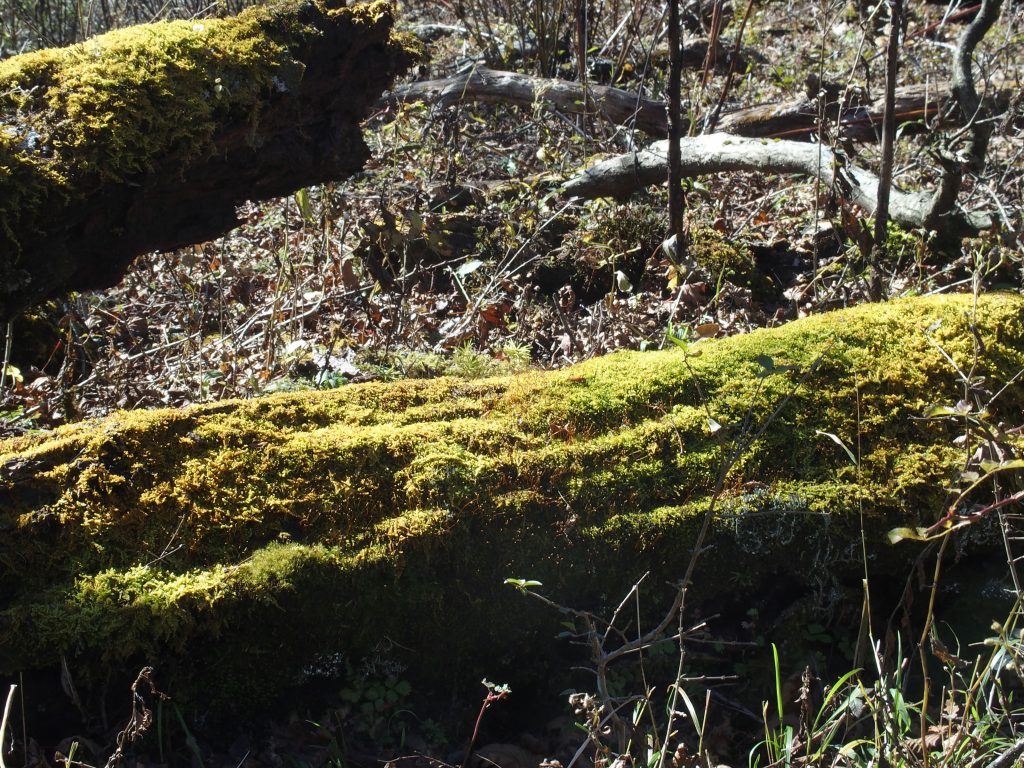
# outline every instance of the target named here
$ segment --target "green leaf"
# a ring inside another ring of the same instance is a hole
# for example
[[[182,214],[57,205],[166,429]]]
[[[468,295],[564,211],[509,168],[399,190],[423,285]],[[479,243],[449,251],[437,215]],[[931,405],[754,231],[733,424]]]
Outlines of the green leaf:
[[[753,359],[765,369],[757,374],[757,378],[765,378],[774,374],[796,369],[794,365],[776,365],[774,361],[770,356],[764,355],[758,355]]]
[[[678,333],[676,328],[670,324],[666,332],[666,340],[683,350],[689,357],[697,357],[701,355],[701,350],[695,349],[691,343],[683,336]]]
[[[917,528],[901,527],[890,530],[887,535],[888,539],[892,545],[904,540],[921,541],[925,541],[929,540],[927,528]]]
[[[815,430],[816,434],[828,437],[831,440],[843,449],[854,466],[857,466],[857,461],[855,456],[852,451],[838,436],[833,433],[827,432],[820,430]]]
[[[301,216],[306,223],[312,224],[314,220],[312,209],[310,201],[308,188],[302,188],[294,193],[294,198]]]
[[[989,460],[982,461],[980,465],[982,471],[987,474],[996,471],[1002,471],[1018,469],[1024,469],[1024,459],[1016,459],[1014,460],[1008,460],[997,462]]]
[[[23,382],[23,376],[19,368],[9,363],[2,365],[4,376],[4,378],[10,377],[15,383],[19,384]]]
[[[962,416],[971,413],[971,406],[962,401],[955,406],[935,404],[931,405],[924,411],[924,418],[930,418],[948,416]]]
[[[504,584],[512,586],[516,588],[520,591],[525,594],[530,588],[542,586],[541,582],[535,580],[531,580],[511,578],[505,578]]]

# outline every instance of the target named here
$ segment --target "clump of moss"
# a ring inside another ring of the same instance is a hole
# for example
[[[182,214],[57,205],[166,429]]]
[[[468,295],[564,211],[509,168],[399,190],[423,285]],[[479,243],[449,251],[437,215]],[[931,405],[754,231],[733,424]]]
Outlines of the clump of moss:
[[[71,653],[82,677],[99,681],[114,666],[166,658],[170,687],[215,709],[244,696],[256,704],[275,694],[281,681],[299,681],[312,658],[341,651],[357,659],[387,636],[416,667],[417,680],[439,691],[499,674],[509,682],[545,672],[533,639],[555,634],[557,621],[501,587],[508,576],[540,579],[555,600],[597,608],[650,568],[658,584],[679,578],[711,497],[722,458],[753,429],[768,424],[732,469],[692,595],[694,603],[751,599],[764,581],[781,578],[810,591],[861,585],[861,524],[878,585],[899,584],[917,549],[884,545],[887,528],[935,520],[948,501],[946,487],[964,460],[945,424],[915,420],[929,404],[959,399],[957,377],[947,358],[1000,386],[1024,367],[1024,301],[1018,295],[983,296],[974,317],[970,298],[932,297],[868,306],[795,322],[787,327],[710,342],[684,363],[681,351],[615,354],[561,371],[467,381],[454,378],[362,385],[172,410],[135,412],[0,443],[0,630],[0,672],[43,665]],[[1024,392],[1009,386],[993,406],[1019,419]],[[835,434],[860,448],[858,467],[820,432]],[[250,670],[274,657],[275,678],[255,679]],[[708,415],[723,429],[709,431]]]
[[[724,280],[741,285],[747,285],[756,270],[755,260],[749,248],[743,243],[729,241],[723,233],[711,226],[699,225],[691,228],[687,256],[697,267],[716,281]]]
[[[594,201],[580,215],[580,225],[567,233],[560,246],[541,262],[535,276],[538,283],[549,290],[569,283],[583,304],[593,303],[616,289],[615,271],[622,272],[637,286],[644,275],[648,260],[658,249],[664,237],[665,222],[663,212],[648,203],[613,204],[606,201]]]

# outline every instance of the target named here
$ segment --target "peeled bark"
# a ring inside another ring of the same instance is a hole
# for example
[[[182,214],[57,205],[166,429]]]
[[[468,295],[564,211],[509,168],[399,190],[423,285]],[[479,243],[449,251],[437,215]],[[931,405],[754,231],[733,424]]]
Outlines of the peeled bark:
[[[346,177],[360,169],[369,155],[359,125],[380,94],[419,54],[414,38],[392,33],[392,8],[384,2],[346,8],[334,0],[279,0],[226,19],[153,23],[110,33],[68,48],[37,51],[0,62],[0,321],[38,300],[66,291],[114,285],[137,255],[209,240],[237,225],[236,206],[245,201],[275,197],[315,183]]]
[[[652,571],[643,603],[657,615],[685,571],[713,496],[717,511],[688,595],[688,611],[740,616],[759,606],[767,635],[797,659],[807,621],[825,611],[835,635],[858,630],[866,567],[875,611],[885,611],[901,593],[920,545],[885,543],[888,529],[932,524],[947,512],[949,489],[973,449],[956,445],[957,424],[919,418],[931,404],[952,405],[962,396],[955,365],[998,392],[989,419],[1016,425],[1024,408],[1024,390],[1013,379],[1024,365],[1024,299],[1004,296],[931,297],[844,310],[756,333],[699,344],[685,360],[681,351],[615,354],[560,371],[471,381],[452,379],[369,384],[193,407],[129,413],[0,442],[0,675],[67,665],[84,700],[142,664],[156,665],[162,687],[185,709],[221,714],[281,700],[286,686],[322,675],[352,673],[385,642],[422,692],[476,691],[481,675],[556,697],[550,679],[571,665],[555,655],[560,618],[502,584],[509,577],[540,580],[545,594],[565,605],[610,611],[641,573]],[[1002,557],[999,536],[966,538],[956,558]],[[744,636],[724,618],[711,624],[712,636]],[[739,456],[716,496],[716,475],[739,447]],[[833,435],[856,452],[856,466],[831,439]],[[987,485],[969,501],[984,504]]]

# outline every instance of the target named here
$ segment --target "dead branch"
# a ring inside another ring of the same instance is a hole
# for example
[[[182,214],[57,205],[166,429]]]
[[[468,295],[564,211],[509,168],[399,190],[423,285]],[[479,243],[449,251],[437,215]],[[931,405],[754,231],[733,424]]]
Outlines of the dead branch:
[[[878,178],[874,174],[846,162],[842,156],[833,153],[828,147],[788,140],[767,140],[716,134],[680,139],[682,173],[685,178],[724,172],[751,171],[784,174],[796,173],[818,178],[852,203],[872,215],[877,204]],[[565,195],[587,198],[624,196],[649,185],[663,183],[667,177],[668,141],[659,141],[642,151],[610,158],[567,180],[563,186]],[[893,221],[907,228],[922,228],[932,205],[932,195],[924,192],[906,192],[893,188],[890,201],[890,215]],[[958,211],[944,218],[938,231],[943,236],[962,238],[993,226],[993,218],[986,213]]]
[[[378,107],[395,106],[402,103],[423,102],[445,106],[471,102],[513,105],[529,109],[539,104],[567,114],[589,114],[599,116],[615,124],[631,126],[657,137],[667,137],[666,102],[610,86],[592,85],[586,88],[575,82],[479,67],[448,78],[419,82],[397,88],[378,101]],[[725,113],[717,123],[721,132],[750,137],[809,137],[816,129],[820,109],[813,98],[803,97],[780,103],[754,106]],[[895,115],[900,124],[934,118],[949,113],[951,85],[946,82],[905,86],[897,89],[895,96]],[[875,140],[885,108],[882,98],[868,103],[849,103],[841,106],[832,98],[826,110],[831,123],[839,122],[842,138]],[[993,109],[1003,108],[1018,90],[1018,84],[1007,82],[993,85],[991,103]],[[958,112],[947,116],[951,123],[963,123]]]
[[[972,57],[977,46],[999,16],[1002,0],[984,0],[978,14],[961,35],[953,60],[950,96],[958,109],[954,110],[970,131],[970,141],[963,161],[947,152],[938,157],[942,170],[938,191],[925,221],[930,225],[944,218],[952,211],[961,187],[965,172],[977,173],[983,170],[992,128],[990,122],[986,118],[988,109],[977,93],[972,70]]]
[[[420,82],[397,88],[379,101],[377,106],[393,106],[401,103],[426,102],[442,106],[448,106],[465,102],[476,102],[514,105],[529,109],[538,104],[569,114],[589,114],[601,117],[615,124],[631,125],[651,135],[665,136],[667,131],[664,101],[650,99],[612,86],[592,85],[586,88],[579,84],[555,78],[544,78],[507,71],[478,67],[448,78]]]
[[[972,131],[971,145],[968,153],[972,170],[979,170],[983,167],[991,128],[984,120],[983,105],[975,87],[972,69],[972,57],[977,46],[998,18],[1001,6],[1001,0],[984,0],[979,13],[964,31],[960,38],[954,59],[952,92],[960,109],[961,115],[967,125],[971,125]]]

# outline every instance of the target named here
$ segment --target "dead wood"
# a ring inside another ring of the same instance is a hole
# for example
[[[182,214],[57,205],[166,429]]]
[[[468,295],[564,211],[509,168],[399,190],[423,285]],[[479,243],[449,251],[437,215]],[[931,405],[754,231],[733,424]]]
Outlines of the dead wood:
[[[879,182],[877,176],[848,162],[825,146],[788,140],[766,140],[717,133],[680,139],[682,175],[692,177],[723,172],[750,171],[785,174],[796,173],[818,178],[849,201],[872,215],[875,209]],[[667,177],[668,141],[658,141],[645,150],[606,159],[566,181],[562,188],[566,195],[587,198],[624,196],[649,185],[663,183]],[[890,215],[893,221],[910,228],[923,227],[932,204],[932,195],[926,193],[906,192],[893,188],[890,201]],[[939,234],[950,237],[961,237],[993,227],[993,218],[986,213],[954,211],[939,222]]]
[[[393,106],[401,103],[424,102],[445,106],[468,102],[507,104],[530,109],[539,104],[569,114],[588,114],[601,117],[615,124],[630,125],[649,134],[663,136],[667,132],[664,102],[648,98],[611,86],[591,85],[585,88],[581,84],[555,78],[545,78],[484,67],[477,67],[451,77],[415,83],[397,88],[379,102],[379,106]]]
[[[347,8],[334,0],[281,0],[231,18],[196,22],[167,22],[118,31],[69,48],[34,52],[0,62],[0,174],[0,320],[38,301],[62,292],[115,285],[136,255],[209,240],[237,226],[236,206],[245,201],[272,198],[312,184],[346,177],[360,169],[370,154],[361,135],[361,122],[384,88],[418,56],[418,45],[409,36],[392,34],[392,10],[385,2]]]
[[[636,128],[652,136],[667,137],[666,102],[610,86],[590,85],[585,89],[581,84],[555,78],[544,78],[507,71],[479,67],[451,77],[415,83],[397,88],[378,102],[378,106],[394,106],[402,103],[425,102],[443,106],[472,102],[512,105],[530,109],[538,104],[568,114],[587,114],[601,117],[615,124]],[[820,110],[815,98],[805,96],[785,102],[753,106],[726,112],[718,121],[718,131],[741,136],[807,138],[817,130]],[[959,122],[960,112],[950,113],[950,87],[947,82],[904,86],[897,89],[895,107],[898,123],[938,119]],[[840,137],[856,140],[875,140],[880,127],[884,110],[882,99],[864,102],[848,99],[843,106],[829,93],[825,112],[831,126],[838,126]],[[1018,90],[1015,83],[993,84],[990,94],[992,109],[1001,109]]]

